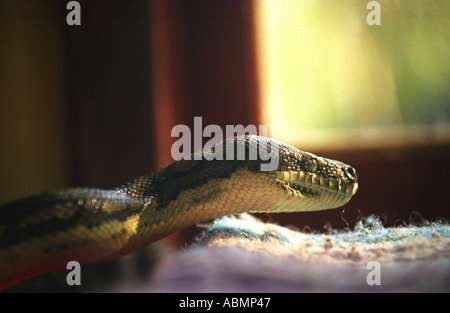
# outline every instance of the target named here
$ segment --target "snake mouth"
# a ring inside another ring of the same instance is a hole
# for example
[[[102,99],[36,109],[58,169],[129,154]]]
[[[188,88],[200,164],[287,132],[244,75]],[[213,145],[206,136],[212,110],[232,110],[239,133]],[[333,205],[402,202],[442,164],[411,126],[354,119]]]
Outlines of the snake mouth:
[[[299,191],[315,191],[322,190],[330,192],[335,192],[352,196],[357,192],[358,186],[358,182],[349,182],[341,178],[333,178],[335,177],[328,178],[312,173],[301,171],[281,171],[277,173],[277,178],[282,181],[289,184],[293,188]]]
[[[357,181],[350,182],[340,178],[331,177],[327,178],[316,174],[302,171],[281,171],[277,173],[277,181],[290,188],[294,195],[299,193],[303,196],[313,199],[313,198],[327,206],[332,207],[338,207],[348,202],[353,195],[357,192],[358,186]]]

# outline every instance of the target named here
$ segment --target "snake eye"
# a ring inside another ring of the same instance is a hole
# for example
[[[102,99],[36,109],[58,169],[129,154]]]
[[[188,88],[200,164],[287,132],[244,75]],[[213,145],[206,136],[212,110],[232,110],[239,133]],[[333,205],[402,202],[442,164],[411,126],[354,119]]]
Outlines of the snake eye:
[[[356,172],[354,168],[350,166],[346,166],[344,169],[344,171],[347,177],[350,181],[351,182],[356,182],[357,180],[357,176]]]
[[[308,159],[304,160],[305,170],[309,172],[315,172],[317,168],[317,160],[314,158],[306,158]]]

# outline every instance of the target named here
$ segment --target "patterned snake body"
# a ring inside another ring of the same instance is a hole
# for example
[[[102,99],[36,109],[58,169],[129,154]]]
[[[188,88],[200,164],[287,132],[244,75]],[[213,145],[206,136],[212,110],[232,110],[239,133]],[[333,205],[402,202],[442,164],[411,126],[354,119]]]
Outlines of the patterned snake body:
[[[345,205],[356,192],[358,187],[356,172],[353,168],[340,162],[319,157],[299,150],[287,144],[277,143],[276,147],[279,153],[279,167],[274,171],[260,171],[260,165],[265,162],[260,159],[229,160],[181,160],[113,190],[78,188],[40,194],[16,201],[0,207],[0,290],[37,275],[64,268],[69,261],[77,261],[83,264],[104,261],[132,253],[177,230],[207,220],[229,214],[248,212],[281,212],[314,211],[334,208]],[[218,145],[243,143],[247,155],[261,142],[276,143],[268,138],[253,136],[229,138]],[[215,150],[206,147],[202,152],[204,157]]]

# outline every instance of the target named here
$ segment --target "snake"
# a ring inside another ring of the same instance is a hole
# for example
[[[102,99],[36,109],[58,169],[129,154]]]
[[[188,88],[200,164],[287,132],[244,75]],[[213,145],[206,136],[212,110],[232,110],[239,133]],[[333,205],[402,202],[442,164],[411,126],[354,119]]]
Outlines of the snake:
[[[92,188],[72,188],[32,195],[0,206],[0,290],[4,290],[27,279],[50,272],[65,269],[68,262],[76,261],[82,264],[97,263],[131,254],[180,229],[226,215],[243,213],[316,211],[340,207],[347,203],[359,188],[355,168],[341,162],[314,155],[270,138],[253,135],[232,137],[202,149],[163,168],[150,173],[111,190]],[[268,147],[267,151],[278,157],[278,165],[275,170],[263,171],[260,166],[268,162],[267,154],[263,159],[260,146]],[[245,151],[243,158],[237,151]],[[228,156],[228,147],[234,147]]]

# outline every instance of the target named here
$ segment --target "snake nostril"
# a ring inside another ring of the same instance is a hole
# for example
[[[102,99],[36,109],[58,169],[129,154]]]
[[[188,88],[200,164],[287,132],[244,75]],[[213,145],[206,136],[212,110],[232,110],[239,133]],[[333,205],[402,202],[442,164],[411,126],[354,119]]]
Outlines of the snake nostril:
[[[356,182],[357,180],[357,176],[356,172],[354,168],[350,166],[346,166],[344,170],[347,177],[350,181],[351,182]]]

